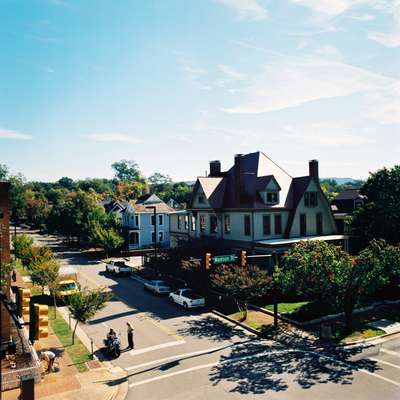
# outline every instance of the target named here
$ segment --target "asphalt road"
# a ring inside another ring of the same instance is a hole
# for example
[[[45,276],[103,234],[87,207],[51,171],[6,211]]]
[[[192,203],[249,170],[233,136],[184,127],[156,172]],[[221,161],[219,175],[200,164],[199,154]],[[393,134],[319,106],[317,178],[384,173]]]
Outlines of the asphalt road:
[[[102,348],[102,340],[110,326],[121,333],[123,347],[127,346],[126,331],[126,322],[130,321],[134,327],[135,350],[125,351],[113,363],[127,370],[129,382],[128,400],[138,399],[149,400],[168,399],[172,400],[257,398],[270,399],[303,399],[400,400],[400,336],[381,345],[341,349],[319,349],[305,339],[288,337],[286,341],[277,342],[258,339],[216,317],[212,313],[197,311],[187,311],[174,304],[170,304],[165,297],[153,295],[144,291],[141,283],[129,278],[113,278],[104,273],[104,264],[85,258],[77,252],[66,249],[58,249],[63,264],[72,266],[78,270],[79,278],[85,286],[107,286],[113,293],[113,298],[105,309],[98,313],[94,319],[82,327],[98,348]],[[35,237],[38,242],[56,245],[56,238]]]

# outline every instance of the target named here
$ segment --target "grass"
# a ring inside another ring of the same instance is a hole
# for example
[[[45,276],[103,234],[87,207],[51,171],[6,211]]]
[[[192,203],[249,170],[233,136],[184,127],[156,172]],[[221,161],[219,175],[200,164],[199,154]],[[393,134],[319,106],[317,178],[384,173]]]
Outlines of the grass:
[[[363,339],[366,339],[379,336],[385,334],[383,330],[376,328],[365,326],[361,326],[352,332],[350,335],[340,338],[342,342],[350,342]]]
[[[248,312],[247,319],[243,321],[243,316],[244,316],[243,312],[239,311],[229,315],[229,317],[250,327],[256,330],[260,331],[264,329],[266,325],[269,325],[271,319],[272,318],[267,315],[257,311],[249,310]]]
[[[310,302],[306,301],[303,301],[301,302],[297,302],[279,303],[278,306],[278,312],[282,314],[289,314],[293,313],[297,311]],[[272,312],[274,308],[273,304],[268,304],[262,307]]]
[[[57,310],[57,317],[58,318],[54,319],[54,307],[50,306],[49,309],[49,322],[53,331],[56,335],[71,358],[74,364],[79,372],[84,372],[88,370],[88,369],[85,363],[91,359],[91,355],[76,335],[75,336],[75,343],[76,344],[72,345],[72,331],[66,322]]]

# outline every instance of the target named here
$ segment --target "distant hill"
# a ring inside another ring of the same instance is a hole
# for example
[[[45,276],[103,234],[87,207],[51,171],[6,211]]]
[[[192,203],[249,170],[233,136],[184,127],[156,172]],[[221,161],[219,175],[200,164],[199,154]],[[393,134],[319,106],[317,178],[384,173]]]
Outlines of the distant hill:
[[[348,183],[354,183],[359,181],[358,179],[350,178],[346,178],[331,177],[321,178],[323,179],[330,179],[334,180],[340,185],[342,185]]]

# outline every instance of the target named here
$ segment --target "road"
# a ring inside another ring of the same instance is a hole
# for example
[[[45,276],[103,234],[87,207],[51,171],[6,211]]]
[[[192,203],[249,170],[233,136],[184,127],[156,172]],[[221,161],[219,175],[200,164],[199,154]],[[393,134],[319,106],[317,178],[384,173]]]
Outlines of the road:
[[[88,323],[82,327],[98,348],[102,348],[102,340],[110,327],[121,333],[123,347],[127,346],[126,331],[126,322],[130,321],[134,327],[135,350],[125,351],[113,363],[125,369],[128,373],[129,387],[128,400],[138,399],[149,400],[234,399],[238,398],[255,399],[331,399],[374,400],[379,399],[400,400],[400,336],[381,345],[340,349],[319,349],[303,338],[282,337],[280,342],[261,340],[229,324],[208,312],[188,311],[168,302],[166,298],[145,292],[141,283],[126,277],[116,278],[104,274],[104,264],[88,259],[76,251],[55,247],[63,265],[70,265],[77,269],[81,283],[89,287],[103,286],[112,290],[113,297],[109,304]],[[58,246],[55,237],[34,236],[37,242]]]

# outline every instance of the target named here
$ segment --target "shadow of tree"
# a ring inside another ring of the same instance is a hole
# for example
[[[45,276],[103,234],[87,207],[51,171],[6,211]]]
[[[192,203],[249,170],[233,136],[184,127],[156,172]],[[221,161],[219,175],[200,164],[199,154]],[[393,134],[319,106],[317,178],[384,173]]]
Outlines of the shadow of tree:
[[[318,384],[334,383],[343,385],[352,383],[354,371],[362,369],[372,372],[377,369],[376,362],[366,359],[354,360],[356,355],[361,353],[364,347],[345,348],[341,347],[319,347],[318,342],[280,330],[274,336],[275,341],[253,341],[243,346],[236,346],[228,356],[221,356],[219,364],[211,369],[210,380],[216,385],[224,380],[234,383],[234,387],[230,391],[242,394],[261,394],[271,391],[285,391],[288,387],[288,380],[296,382],[300,387],[306,389]]]
[[[211,339],[217,341],[224,341],[233,339],[234,337],[239,338],[248,338],[247,334],[241,329],[236,329],[220,320],[216,318],[209,315],[200,319],[195,319],[186,321],[186,327],[178,330],[178,334],[185,336],[195,336],[198,338],[206,338]]]

